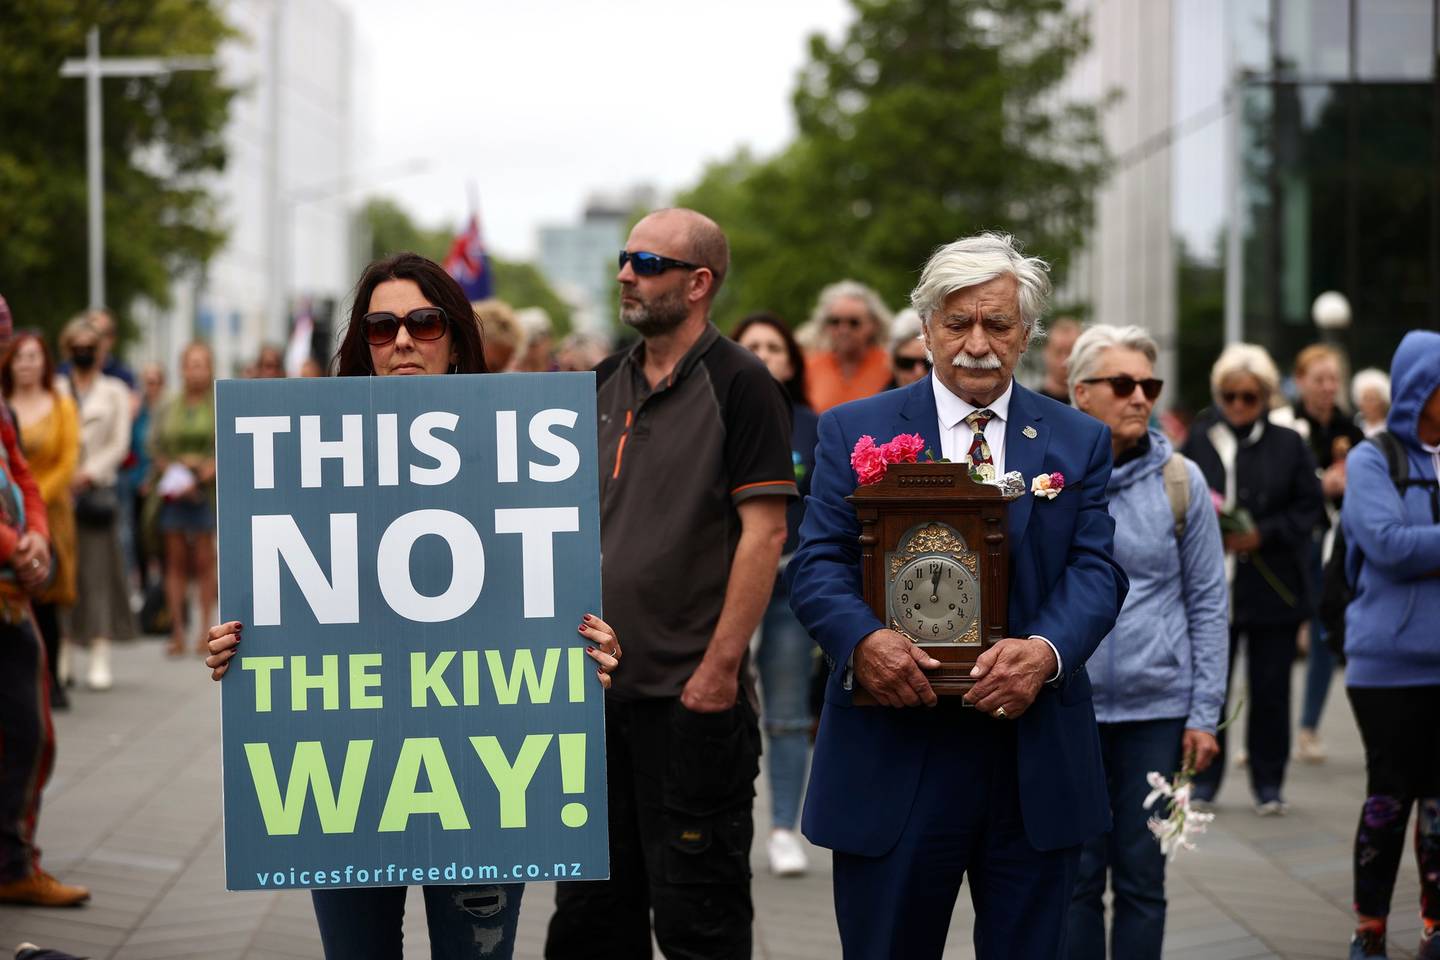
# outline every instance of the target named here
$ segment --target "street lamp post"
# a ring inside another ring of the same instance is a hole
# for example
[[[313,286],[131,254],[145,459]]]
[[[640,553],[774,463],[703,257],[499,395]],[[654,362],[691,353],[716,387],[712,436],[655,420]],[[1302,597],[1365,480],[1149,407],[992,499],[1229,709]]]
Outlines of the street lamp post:
[[[344,198],[387,181],[423,173],[434,165],[430,158],[416,157],[391,166],[366,172],[358,176],[348,174],[327,181],[314,183],[290,190],[281,197],[276,253],[277,275],[272,286],[278,296],[278,309],[271,313],[268,322],[278,322],[282,327],[274,334],[280,337],[289,337],[291,288],[295,283],[293,266],[296,219],[299,208],[305,205]]]
[[[64,60],[59,75],[68,78],[83,77],[86,82],[86,108],[89,297],[91,309],[106,306],[104,267],[104,233],[102,147],[102,77],[153,77],[181,71],[215,69],[214,59],[203,57],[163,57],[101,58],[99,28],[93,26],[86,32],[87,57]]]

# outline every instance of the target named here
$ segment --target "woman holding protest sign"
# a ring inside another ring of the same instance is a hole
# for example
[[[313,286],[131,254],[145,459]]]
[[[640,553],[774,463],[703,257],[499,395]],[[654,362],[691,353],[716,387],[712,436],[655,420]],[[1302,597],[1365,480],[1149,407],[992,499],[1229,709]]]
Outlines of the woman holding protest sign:
[[[433,261],[404,252],[371,264],[357,283],[348,328],[336,357],[338,376],[388,376],[487,372],[479,323],[459,284]],[[447,960],[476,956],[476,946],[483,946],[486,956],[502,960],[512,956],[523,884],[429,885],[423,886],[432,958]],[[405,886],[311,891],[326,958],[352,960],[397,960],[401,957]],[[607,690],[621,654],[613,629],[601,619],[587,613],[577,632],[588,641],[587,653],[597,663],[599,680]],[[233,621],[210,628],[206,663],[217,681],[225,675],[242,639],[242,624]]]

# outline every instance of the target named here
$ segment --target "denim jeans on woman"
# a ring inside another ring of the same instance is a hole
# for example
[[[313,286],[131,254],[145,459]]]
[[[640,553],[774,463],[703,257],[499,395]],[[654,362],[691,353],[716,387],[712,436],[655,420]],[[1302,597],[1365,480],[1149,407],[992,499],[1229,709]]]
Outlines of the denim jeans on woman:
[[[788,598],[782,586],[777,586],[762,623],[761,640],[756,660],[761,684],[763,727],[769,739],[768,768],[771,791],[771,819],[773,828],[793,830],[797,822],[802,797],[809,750],[810,713],[809,708],[809,689],[815,645],[790,608]]]
[[[431,960],[511,960],[524,884],[498,884],[479,886],[423,885]],[[407,887],[396,887],[311,890],[325,957],[329,960],[399,960],[403,954],[403,918]]]
[[[1082,847],[1078,877],[1068,918],[1068,957],[1072,960],[1103,960],[1106,956],[1106,928],[1103,899],[1108,875],[1114,892],[1109,956],[1122,960],[1144,960],[1161,957],[1166,909],[1164,857],[1146,822],[1151,813],[1141,806],[1150,789],[1146,775],[1155,770],[1170,779],[1179,767],[1184,718],[1098,724],[1114,824],[1110,832],[1088,840]]]
[[[1303,730],[1315,731],[1318,727],[1335,670],[1335,659],[1325,639],[1325,634],[1320,618],[1317,614],[1310,622],[1310,641],[1299,727]],[[1312,548],[1310,569],[1315,597],[1319,596],[1323,581],[1322,545],[1317,541]]]

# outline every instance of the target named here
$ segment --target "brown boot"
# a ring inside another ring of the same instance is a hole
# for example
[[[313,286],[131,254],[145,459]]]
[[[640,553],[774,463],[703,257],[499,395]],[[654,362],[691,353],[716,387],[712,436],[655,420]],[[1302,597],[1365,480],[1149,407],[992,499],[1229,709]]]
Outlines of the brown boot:
[[[75,906],[89,899],[90,895],[88,889],[82,886],[63,884],[47,873],[38,869],[32,875],[0,886],[0,902],[20,903],[38,906],[55,907]]]

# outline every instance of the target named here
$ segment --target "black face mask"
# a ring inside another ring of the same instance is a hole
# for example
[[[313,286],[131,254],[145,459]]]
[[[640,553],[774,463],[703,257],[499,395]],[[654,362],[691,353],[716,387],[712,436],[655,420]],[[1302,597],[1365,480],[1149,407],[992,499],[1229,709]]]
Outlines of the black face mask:
[[[93,348],[77,348],[72,351],[71,356],[72,362],[76,368],[84,370],[90,369],[95,366],[97,359],[97,351]]]

